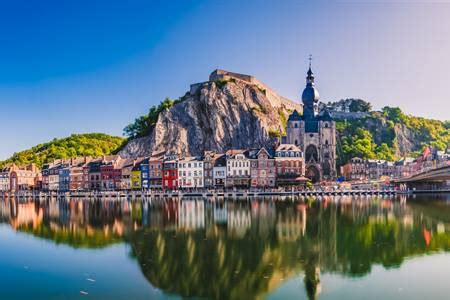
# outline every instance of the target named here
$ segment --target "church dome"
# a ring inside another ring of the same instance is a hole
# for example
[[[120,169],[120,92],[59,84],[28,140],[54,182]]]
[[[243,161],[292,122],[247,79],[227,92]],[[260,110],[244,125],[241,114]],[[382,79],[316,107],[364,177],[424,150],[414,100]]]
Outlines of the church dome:
[[[307,73],[306,82],[306,86],[302,94],[302,101],[305,106],[307,106],[312,107],[313,105],[318,103],[320,97],[319,94],[318,90],[315,88],[314,83],[314,75],[310,67]]]
[[[319,93],[317,89],[313,86],[306,86],[302,94],[302,100],[303,104],[307,105],[310,104],[318,103],[320,96],[319,98]]]

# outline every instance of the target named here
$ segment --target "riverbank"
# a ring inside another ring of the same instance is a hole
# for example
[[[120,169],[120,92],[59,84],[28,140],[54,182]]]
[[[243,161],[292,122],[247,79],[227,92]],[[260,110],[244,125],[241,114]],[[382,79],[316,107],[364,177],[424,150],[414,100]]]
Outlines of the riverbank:
[[[254,191],[250,190],[232,191],[146,191],[123,191],[81,192],[31,192],[31,191],[12,193],[1,192],[0,196],[4,197],[29,198],[38,198],[42,199],[49,198],[69,198],[80,199],[87,198],[110,199],[135,199],[152,198],[156,199],[175,198],[187,198],[191,197],[200,198],[235,198],[269,197],[276,196],[287,197],[292,196],[296,197],[319,196],[361,195],[396,195],[398,192],[392,189],[387,190],[335,190],[331,191],[321,190],[300,190],[286,191],[268,190]]]

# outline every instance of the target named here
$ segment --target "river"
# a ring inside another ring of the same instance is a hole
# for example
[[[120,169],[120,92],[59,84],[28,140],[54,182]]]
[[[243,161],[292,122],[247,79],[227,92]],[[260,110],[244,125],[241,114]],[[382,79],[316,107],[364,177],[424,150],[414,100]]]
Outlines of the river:
[[[240,299],[441,299],[450,297],[450,195],[435,195],[379,197],[343,197],[308,198],[303,201],[276,201],[272,199],[221,201],[190,200],[140,201],[57,200],[19,201],[12,199],[0,199],[0,299],[177,299],[181,298]]]

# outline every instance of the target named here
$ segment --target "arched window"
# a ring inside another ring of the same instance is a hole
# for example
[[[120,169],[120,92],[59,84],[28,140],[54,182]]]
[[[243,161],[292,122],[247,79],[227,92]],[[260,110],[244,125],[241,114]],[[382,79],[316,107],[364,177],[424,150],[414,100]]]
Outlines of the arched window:
[[[325,123],[325,128],[328,128],[329,127],[328,123]]]
[[[298,146],[298,142],[299,141],[295,140],[295,145]]]
[[[297,121],[294,125],[295,128],[298,128],[298,124]]]
[[[318,153],[317,149],[314,145],[310,145],[306,148],[305,155],[306,161],[308,162],[312,160],[316,162],[318,162]]]
[[[329,143],[327,139],[325,142],[325,145],[329,145]]]

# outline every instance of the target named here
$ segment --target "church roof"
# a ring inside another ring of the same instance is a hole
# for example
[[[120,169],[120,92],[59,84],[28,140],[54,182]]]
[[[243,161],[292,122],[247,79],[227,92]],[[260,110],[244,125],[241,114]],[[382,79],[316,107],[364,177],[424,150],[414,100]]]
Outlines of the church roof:
[[[319,119],[323,121],[332,121],[333,119],[331,113],[326,109],[324,110],[323,110],[319,116]]]
[[[302,118],[300,114],[299,114],[297,110],[293,110],[295,111],[289,116],[288,121],[300,121]]]

